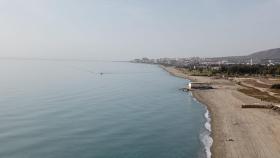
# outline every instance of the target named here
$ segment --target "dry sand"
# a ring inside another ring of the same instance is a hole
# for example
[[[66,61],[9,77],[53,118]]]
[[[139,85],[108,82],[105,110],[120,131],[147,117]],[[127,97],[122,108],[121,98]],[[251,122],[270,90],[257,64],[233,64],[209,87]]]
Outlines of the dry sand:
[[[211,115],[212,135],[214,142],[211,150],[213,158],[280,158],[280,114],[274,111],[267,109],[241,109],[241,104],[248,104],[261,103],[261,101],[255,98],[250,97],[237,91],[238,85],[236,85],[231,81],[223,79],[213,79],[209,77],[201,77],[189,76],[184,74],[172,67],[162,67],[172,74],[176,76],[189,79],[195,81],[212,83],[214,89],[210,90],[197,90],[193,91],[193,95],[203,104],[207,105]]]

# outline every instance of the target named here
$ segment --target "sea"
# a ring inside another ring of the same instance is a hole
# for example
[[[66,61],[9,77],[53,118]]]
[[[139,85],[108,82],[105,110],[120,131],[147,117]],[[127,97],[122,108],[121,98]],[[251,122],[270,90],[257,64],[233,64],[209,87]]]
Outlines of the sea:
[[[205,106],[194,99],[191,93],[181,91],[189,81],[172,76],[157,65],[141,64],[122,62],[59,60],[27,59],[1,59],[0,64],[0,158],[7,158],[207,158],[211,157],[210,147],[212,143],[210,135],[211,127],[209,114]]]

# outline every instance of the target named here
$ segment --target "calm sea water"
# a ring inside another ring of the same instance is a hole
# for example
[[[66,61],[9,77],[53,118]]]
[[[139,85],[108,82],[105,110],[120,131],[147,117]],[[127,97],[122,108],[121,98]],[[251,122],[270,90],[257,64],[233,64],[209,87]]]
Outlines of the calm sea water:
[[[152,65],[110,62],[72,62],[0,60],[0,158],[7,158],[196,158],[204,155],[203,144],[200,139],[204,129],[205,117],[204,119],[205,108],[193,99],[190,94],[178,90],[186,85],[186,80],[171,76],[160,68]],[[97,74],[101,72],[105,73],[103,75]]]

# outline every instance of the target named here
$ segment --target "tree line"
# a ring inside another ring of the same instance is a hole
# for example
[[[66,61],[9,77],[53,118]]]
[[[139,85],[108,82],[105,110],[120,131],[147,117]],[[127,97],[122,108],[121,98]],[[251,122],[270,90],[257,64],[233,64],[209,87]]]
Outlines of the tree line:
[[[269,66],[263,65],[224,65],[222,66],[221,66],[217,73],[221,73],[229,75],[265,75],[280,75],[280,65],[273,65]]]
[[[271,66],[263,65],[251,65],[238,64],[234,65],[230,65],[212,66],[191,66],[183,67],[189,71],[189,72],[194,73],[197,75],[214,76],[212,75],[222,74],[230,76],[255,75],[264,75],[280,76],[280,65],[269,65]]]

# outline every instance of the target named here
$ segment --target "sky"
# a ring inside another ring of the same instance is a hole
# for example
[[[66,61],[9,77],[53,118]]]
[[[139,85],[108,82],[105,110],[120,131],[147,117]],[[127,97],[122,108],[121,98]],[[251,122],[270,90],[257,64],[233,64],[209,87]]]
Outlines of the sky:
[[[267,49],[280,47],[280,0],[0,0],[0,57],[24,57],[47,58],[69,58],[103,60],[126,60],[143,57],[155,58],[166,57],[190,57],[194,56],[207,57],[223,56],[244,55],[258,51]]]

